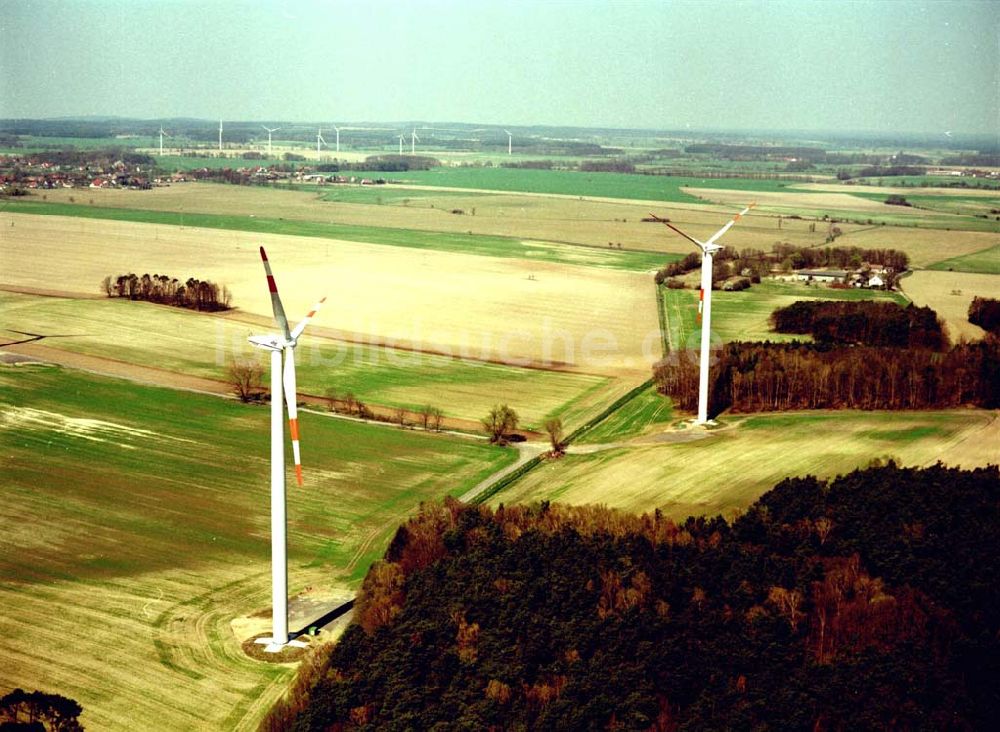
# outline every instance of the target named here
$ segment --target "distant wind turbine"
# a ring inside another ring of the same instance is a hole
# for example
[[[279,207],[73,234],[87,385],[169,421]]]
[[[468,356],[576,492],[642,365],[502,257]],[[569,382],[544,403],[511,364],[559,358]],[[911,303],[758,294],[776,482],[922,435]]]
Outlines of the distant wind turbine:
[[[415,128],[414,128],[411,134],[411,154],[415,154],[415,142],[421,139],[417,136]]]
[[[161,157],[164,155],[163,146],[163,140],[164,136],[170,137],[170,135],[166,133],[163,129],[161,124],[159,131],[159,153]]]
[[[335,125],[334,126],[334,127],[336,135],[336,152],[338,153],[340,152],[340,148],[339,137],[340,128]]]
[[[666,220],[651,214],[651,216],[693,243],[702,250],[701,289],[699,295],[699,312],[702,316],[698,414],[695,424],[708,424],[708,390],[710,343],[711,302],[713,261],[713,254],[724,247],[714,243],[757,204],[751,203],[704,243],[685,233]]]
[[[318,156],[321,149],[321,143],[325,145],[327,144],[326,140],[323,138],[321,128],[318,129],[316,144],[316,149]]]
[[[286,509],[283,398],[287,407],[297,482],[301,486],[303,482],[300,455],[296,395],[296,378],[294,352],[299,337],[326,298],[321,299],[294,329],[290,330],[265,250],[261,246],[260,253],[265,270],[275,320],[281,333],[262,336],[252,336],[248,339],[253,345],[270,353],[271,370],[271,497],[272,595],[272,618],[273,632],[271,637],[258,639],[258,643],[265,644],[267,652],[278,652],[288,645],[303,646],[302,642],[290,640],[288,631]]]
[[[268,128],[262,125],[262,128],[268,132],[268,156],[270,157],[272,154],[272,133],[281,129],[282,128]]]
[[[220,117],[220,121],[218,133],[218,147],[220,154],[223,150],[223,143],[222,139],[223,131],[223,121]]]
[[[508,156],[512,155],[512,134],[509,130],[504,130],[504,131],[508,136],[509,140],[508,141]]]
[[[399,136],[398,134],[399,146],[399,155],[402,156],[403,154],[403,147],[404,135],[400,134]]]

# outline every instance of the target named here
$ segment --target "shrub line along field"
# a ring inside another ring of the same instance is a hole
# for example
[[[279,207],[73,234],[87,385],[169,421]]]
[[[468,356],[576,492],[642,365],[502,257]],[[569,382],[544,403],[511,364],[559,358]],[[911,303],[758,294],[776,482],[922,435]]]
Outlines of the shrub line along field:
[[[155,720],[162,729],[251,729],[291,676],[290,668],[262,665],[243,656],[229,620],[269,606],[268,409],[185,392],[142,386],[49,366],[0,367],[0,437],[3,441],[4,536],[0,540],[0,599],[7,610],[0,622],[0,685],[52,688],[78,699],[85,707],[84,725],[99,729],[135,728]],[[331,419],[308,413],[301,414],[306,487],[289,489],[290,582],[293,595],[309,585],[355,589],[370,562],[381,554],[397,525],[422,501],[458,495],[515,459],[514,453],[475,441]]]

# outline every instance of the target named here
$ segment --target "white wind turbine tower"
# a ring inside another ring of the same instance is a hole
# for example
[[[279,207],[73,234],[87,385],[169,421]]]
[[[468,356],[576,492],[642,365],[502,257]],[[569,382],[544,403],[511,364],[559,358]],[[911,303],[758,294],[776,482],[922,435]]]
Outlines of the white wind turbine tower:
[[[220,154],[223,150],[223,143],[222,139],[223,131],[223,121],[220,117],[220,121],[218,133],[218,147]]]
[[[268,128],[262,125],[262,128],[268,132],[268,154],[270,158],[272,151],[272,133],[281,129],[282,128]]]
[[[170,137],[163,129],[161,124],[159,131],[159,154],[161,157],[164,155],[163,146],[163,140],[164,136]]]
[[[509,130],[504,130],[504,131],[508,136],[509,140],[508,141],[508,156],[512,155],[512,134]]]
[[[321,128],[319,128],[317,133],[316,148],[317,154],[319,155],[321,148],[321,143],[325,145],[328,144],[324,138],[323,139]]]
[[[704,243],[695,239],[674,226],[668,221],[651,214],[654,219],[664,224],[699,247],[702,252],[701,287],[699,295],[699,311],[702,321],[700,362],[698,414],[695,424],[708,424],[708,389],[709,373],[712,277],[714,253],[724,247],[714,243],[757,204],[751,203]]]
[[[261,246],[260,253],[264,266],[275,320],[281,332],[277,335],[253,336],[248,339],[252,344],[270,353],[271,369],[271,537],[272,559],[272,614],[273,632],[271,637],[258,639],[258,643],[267,645],[267,652],[277,652],[288,645],[305,645],[289,639],[288,631],[286,515],[283,398],[287,407],[297,481],[301,487],[302,481],[296,399],[296,380],[294,352],[299,336],[325,300],[321,299],[294,329],[290,330],[265,250]]]
[[[411,134],[411,154],[415,154],[415,142],[420,140],[419,136],[418,138],[414,127]]]
[[[400,134],[399,136],[398,134],[399,146],[399,155],[402,156],[403,154],[403,147],[404,135]]]
[[[340,151],[339,136],[340,128],[334,125],[336,136],[335,148],[337,153],[341,152]]]

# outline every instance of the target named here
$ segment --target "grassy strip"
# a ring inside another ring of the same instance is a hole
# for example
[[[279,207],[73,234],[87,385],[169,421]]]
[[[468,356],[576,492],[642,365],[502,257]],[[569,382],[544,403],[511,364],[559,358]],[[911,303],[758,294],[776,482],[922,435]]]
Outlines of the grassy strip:
[[[565,443],[569,444],[575,440],[582,437],[630,401],[638,396],[653,384],[652,378],[627,392],[616,400],[603,411],[589,420],[574,431],[565,439]]]
[[[621,396],[610,405],[597,415],[586,422],[564,439],[564,444],[568,445],[585,434],[652,385],[654,380],[650,379]],[[473,499],[472,503],[476,505],[484,503],[501,491],[514,483],[543,462],[544,456],[540,455],[529,460],[515,470],[505,475],[488,487]]]
[[[667,332],[667,324],[665,308],[665,297],[661,291],[667,289],[661,285],[656,285],[656,293],[658,316],[661,340],[661,350],[664,357],[668,355],[670,350]]]
[[[301,236],[347,240],[357,242],[505,258],[527,258],[569,264],[579,264],[631,271],[646,271],[662,267],[663,263],[681,257],[655,252],[616,250],[575,244],[533,245],[518,238],[363,226],[320,222],[226,215],[96,207],[87,205],[11,200],[7,211],[38,215],[54,215],[129,222],[243,231],[255,233]]]

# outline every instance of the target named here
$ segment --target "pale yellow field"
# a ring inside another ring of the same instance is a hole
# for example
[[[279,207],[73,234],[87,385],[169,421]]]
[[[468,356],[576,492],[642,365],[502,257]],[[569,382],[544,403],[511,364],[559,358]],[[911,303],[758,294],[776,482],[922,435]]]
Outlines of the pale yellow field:
[[[1000,244],[1000,235],[994,233],[890,226],[881,226],[853,231],[847,230],[844,236],[838,238],[837,245],[856,246],[860,248],[892,248],[904,251],[910,256],[910,262],[912,267],[924,267],[943,260],[979,251]]]
[[[716,189],[684,188],[686,192],[712,202],[735,205],[745,202],[750,194],[754,197],[760,207],[775,211],[800,209],[835,210],[875,214],[912,215],[925,216],[926,212],[902,206],[888,206],[884,203],[865,198],[856,197],[844,192],[794,193],[757,191],[752,194],[745,191]]]
[[[89,729],[149,729],[154,719],[156,729],[255,730],[263,712],[283,694],[295,668],[262,664],[243,655],[229,623],[236,608],[263,608],[269,606],[269,563],[229,567],[226,573],[216,564],[201,571],[162,571],[95,582],[67,582],[18,588],[0,587],[0,604],[18,610],[0,615],[0,651],[4,659],[4,685],[29,689],[42,688],[86,701],[82,723]],[[172,689],[169,697],[162,692],[166,684]],[[183,705],[167,701],[184,699]],[[65,662],[70,652],[74,663]]]
[[[923,270],[915,272],[901,282],[904,291],[916,304],[929,306],[946,322],[953,341],[963,336],[971,340],[982,338],[984,331],[979,327],[968,322],[968,309],[974,296],[1000,298],[1000,275]]]
[[[1000,197],[1000,191],[996,190],[969,188],[921,187],[908,186],[904,187],[836,184],[825,183],[803,183],[790,186],[795,189],[821,192],[844,193],[856,192],[884,194],[949,196],[968,197],[996,198]]]
[[[430,348],[449,354],[515,363],[565,362],[582,371],[646,378],[649,365],[660,356],[655,291],[650,275],[598,268],[418,250],[334,240],[63,217],[12,214],[0,213],[0,284],[95,294],[104,275],[123,272],[167,273],[185,280],[189,275],[226,284],[233,292],[234,304],[250,312],[268,316],[271,306],[257,249],[260,244],[268,248],[288,316],[296,321],[321,295],[329,296],[323,312],[323,325],[342,332],[372,334],[389,343]]]
[[[926,465],[939,461],[968,468],[997,462],[1000,439],[1000,415],[996,411],[954,410],[943,412],[809,412],[723,418],[735,426],[716,431],[698,441],[649,445],[648,435],[636,443],[586,455],[574,455],[546,463],[491,499],[492,505],[548,500],[577,504],[600,503],[634,512],[660,510],[676,519],[699,514],[715,515],[745,508],[784,477],[811,474],[826,478],[867,465],[871,459],[892,455],[907,465]]]

